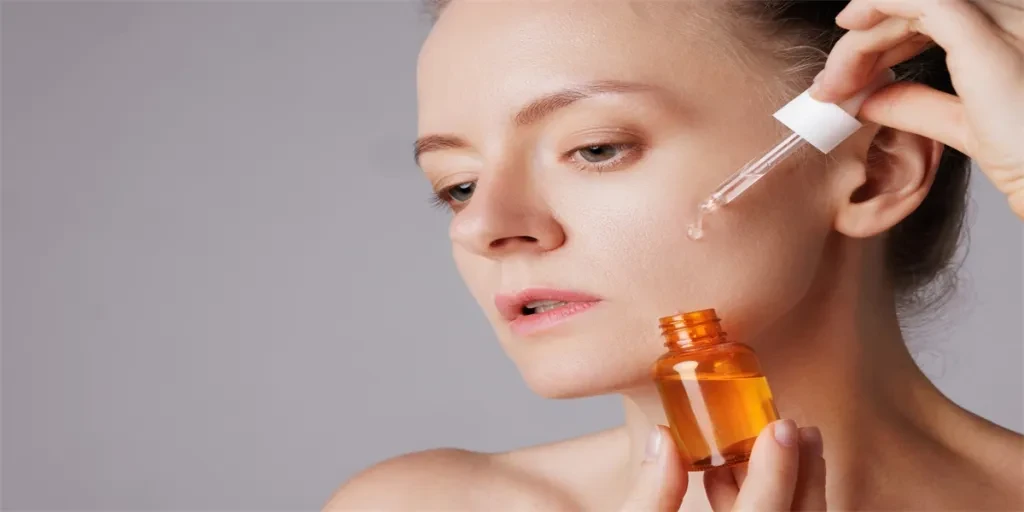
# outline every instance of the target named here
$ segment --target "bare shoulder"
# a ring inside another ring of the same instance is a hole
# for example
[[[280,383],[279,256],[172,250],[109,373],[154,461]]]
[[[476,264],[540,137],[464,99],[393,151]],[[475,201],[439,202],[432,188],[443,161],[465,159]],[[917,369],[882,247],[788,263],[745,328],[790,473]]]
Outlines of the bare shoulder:
[[[435,508],[439,504],[455,506],[465,502],[465,496],[461,496],[449,482],[474,477],[477,472],[488,465],[487,456],[457,449],[438,449],[403,455],[386,460],[360,472],[335,491],[324,507],[324,511],[359,510],[413,510],[417,508]]]
[[[1000,426],[994,431],[986,450],[980,454],[984,456],[983,463],[993,470],[992,475],[994,482],[1000,482],[1005,491],[1004,500],[1000,502],[999,506],[1008,506],[1015,510],[1024,510],[1024,435]]]
[[[503,463],[502,456],[448,448],[411,453],[386,460],[361,472],[337,489],[324,507],[324,511],[357,511],[492,510],[499,506],[504,509],[532,508],[537,509],[566,509],[556,488],[545,485],[544,481]]]
[[[963,491],[962,495],[972,497],[971,506],[979,510],[1024,510],[1024,436],[1016,432],[976,416],[970,431],[962,436],[971,440],[970,450],[965,456],[972,464],[967,473],[972,476],[963,481],[969,485],[958,490]]]
[[[617,454],[625,452],[620,444],[625,438],[621,432],[610,430],[567,440],[501,453],[482,453],[450,448],[415,452],[383,461],[361,472],[337,489],[324,507],[323,511],[490,510],[579,510],[595,494],[590,486],[602,487],[605,481],[614,481],[618,476],[615,472],[619,462]]]

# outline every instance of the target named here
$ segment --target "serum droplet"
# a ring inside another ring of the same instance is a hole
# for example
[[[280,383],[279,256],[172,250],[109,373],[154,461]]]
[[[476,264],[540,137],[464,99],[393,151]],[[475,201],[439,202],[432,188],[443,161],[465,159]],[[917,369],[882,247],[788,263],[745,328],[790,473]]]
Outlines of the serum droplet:
[[[703,230],[697,223],[689,225],[687,231],[687,235],[690,240],[696,241],[700,240],[703,236]]]
[[[688,238],[694,241],[702,239],[704,234],[703,223],[704,217],[708,214],[712,213],[719,209],[724,203],[720,197],[712,196],[699,205],[695,221],[687,229],[687,234]]]

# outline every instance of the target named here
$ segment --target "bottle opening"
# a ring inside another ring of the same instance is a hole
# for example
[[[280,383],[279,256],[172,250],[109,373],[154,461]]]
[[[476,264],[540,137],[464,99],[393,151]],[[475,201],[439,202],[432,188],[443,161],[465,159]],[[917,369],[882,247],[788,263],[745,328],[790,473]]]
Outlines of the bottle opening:
[[[702,309],[659,318],[659,325],[666,344],[693,343],[723,337],[726,333],[721,329],[720,320],[715,309]]]

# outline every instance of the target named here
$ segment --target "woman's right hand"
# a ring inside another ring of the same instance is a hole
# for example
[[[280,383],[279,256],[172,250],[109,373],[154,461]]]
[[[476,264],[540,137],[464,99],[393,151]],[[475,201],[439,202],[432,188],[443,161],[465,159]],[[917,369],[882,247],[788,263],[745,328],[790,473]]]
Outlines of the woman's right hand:
[[[741,471],[736,472],[742,482],[737,483],[733,470],[722,468],[706,472],[704,481],[709,501],[715,512],[796,510],[800,511],[825,510],[825,465],[822,453],[822,439],[819,429],[812,427],[798,428],[792,420],[779,420],[765,427],[757,438],[744,478]],[[638,479],[621,509],[624,512],[674,512],[679,509],[688,484],[687,473],[667,429],[659,425],[652,434]]]

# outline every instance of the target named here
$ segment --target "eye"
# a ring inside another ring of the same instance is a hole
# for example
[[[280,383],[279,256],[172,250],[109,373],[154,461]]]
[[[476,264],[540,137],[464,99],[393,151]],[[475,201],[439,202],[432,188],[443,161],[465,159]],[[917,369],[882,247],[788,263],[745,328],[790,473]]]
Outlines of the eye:
[[[619,155],[621,149],[618,145],[608,144],[597,145],[585,147],[576,150],[576,153],[584,160],[591,163],[598,163],[610,160]]]
[[[643,146],[639,143],[602,143],[588,145],[579,147],[566,154],[567,159],[582,171],[606,171],[622,167],[638,159],[642,154]]]
[[[460,203],[468,201],[471,197],[475,189],[475,182],[467,182],[450,187],[444,192],[454,201]]]
[[[444,188],[434,193],[431,198],[431,203],[436,207],[449,209],[455,211],[461,208],[465,203],[469,201],[475,190],[476,182],[466,182]]]

